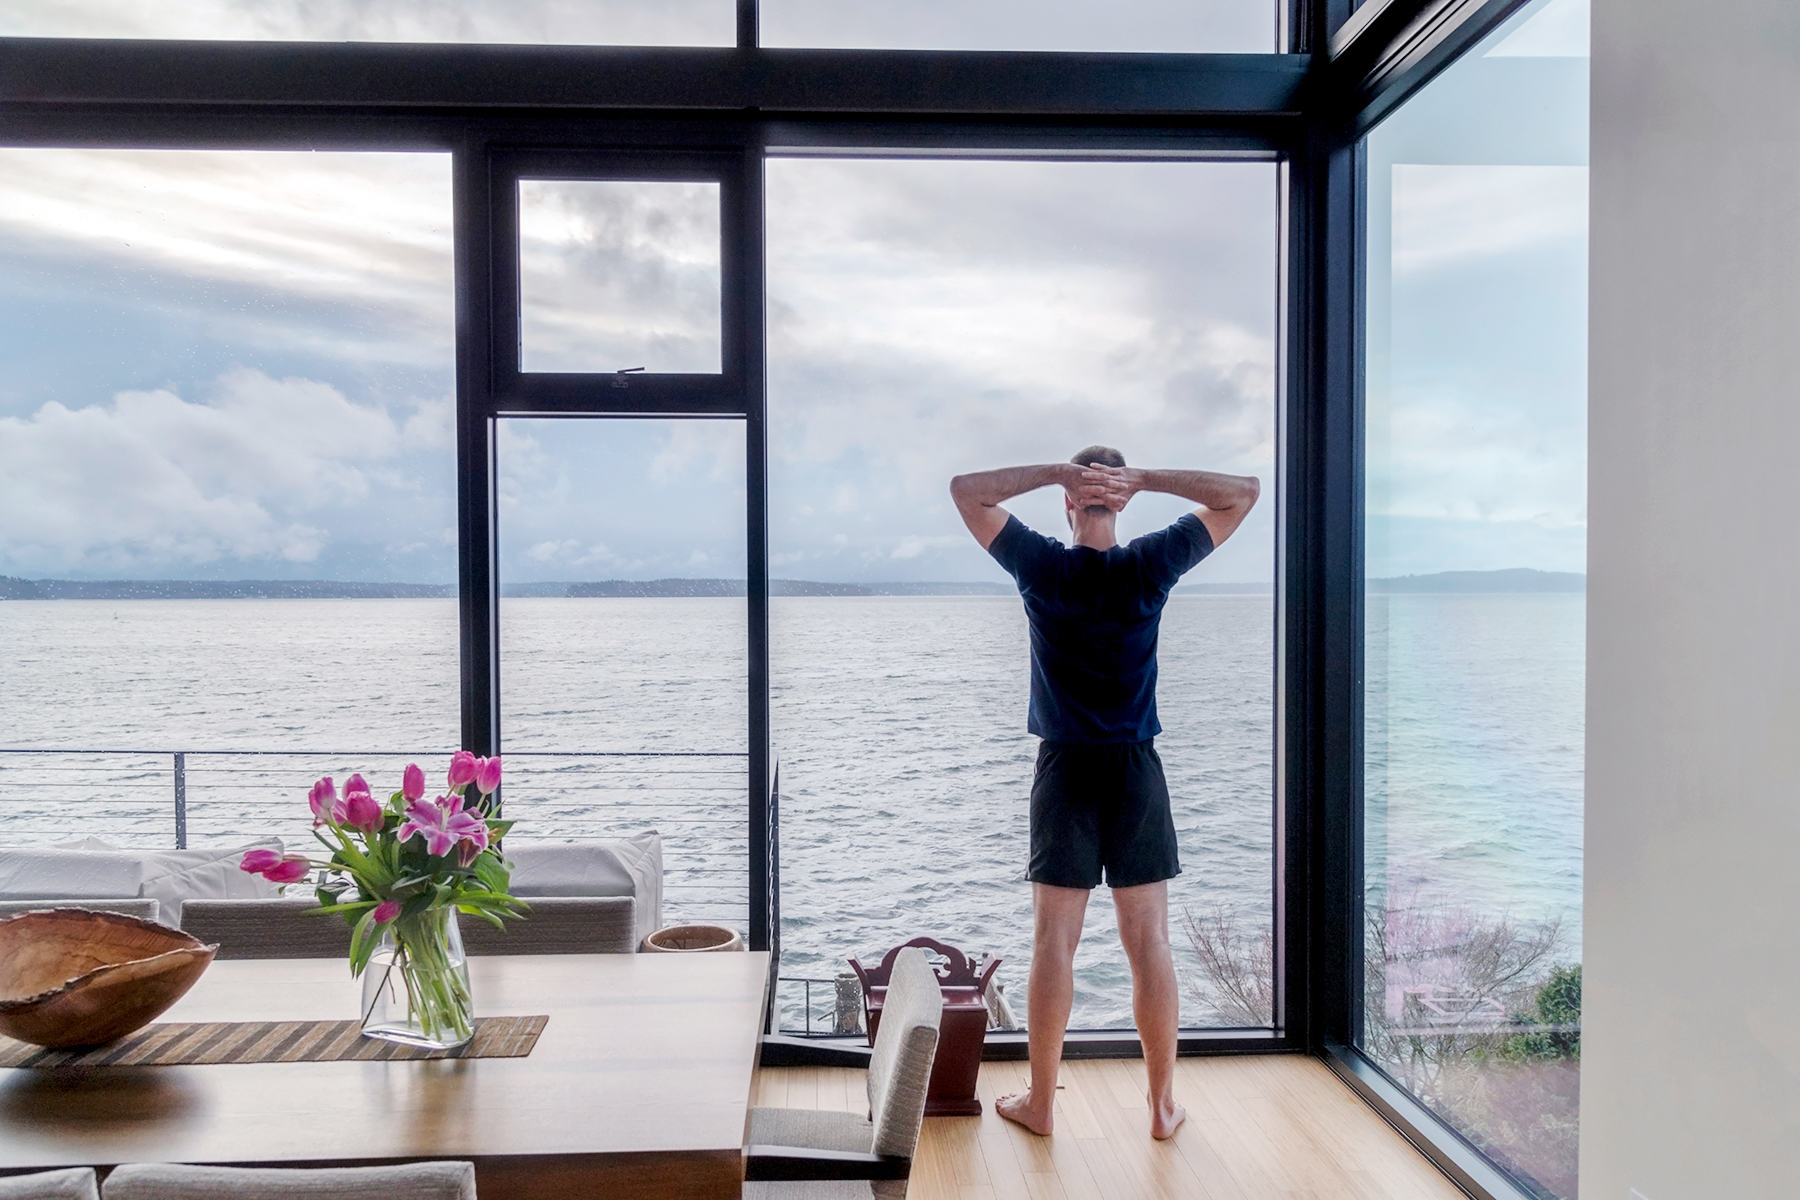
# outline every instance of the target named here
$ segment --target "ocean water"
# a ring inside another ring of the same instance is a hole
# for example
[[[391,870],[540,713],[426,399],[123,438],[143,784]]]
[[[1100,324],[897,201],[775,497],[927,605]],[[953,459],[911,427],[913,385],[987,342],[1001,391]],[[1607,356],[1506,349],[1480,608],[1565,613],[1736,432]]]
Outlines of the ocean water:
[[[379,789],[393,789],[406,760],[439,771],[457,737],[456,613],[448,600],[10,602],[0,605],[0,746],[141,754],[0,755],[0,841],[17,844],[90,834],[146,845],[173,840],[174,751],[183,749],[189,844],[226,845],[274,831],[298,846],[308,838],[304,791],[317,775],[362,770]],[[772,607],[773,737],[780,765],[783,975],[825,978],[918,933],[1006,957],[1000,975],[1022,1012],[1031,933],[1026,804],[1036,741],[1026,733],[1026,630],[1018,600],[1006,597],[777,598]],[[508,809],[521,837],[597,836],[657,827],[665,837],[668,918],[743,923],[746,905],[744,601],[731,599],[529,599],[502,602],[502,709]],[[1387,688],[1386,727],[1425,730],[1401,757],[1415,781],[1406,804],[1385,793],[1387,840],[1429,884],[1548,914],[1578,906],[1580,736],[1535,715],[1546,662],[1491,656],[1479,689],[1468,689],[1467,663],[1441,650],[1459,626],[1422,618],[1388,623],[1385,661],[1419,644],[1406,688]],[[1166,609],[1161,650],[1161,751],[1170,778],[1184,871],[1172,887],[1178,965],[1192,984],[1199,976],[1179,916],[1227,909],[1247,940],[1267,932],[1272,914],[1272,612],[1267,596],[1177,596]],[[1129,984],[1106,890],[1096,890],[1077,964],[1076,1027],[1129,1026]],[[1501,646],[1507,624],[1559,625],[1562,648],[1580,643],[1579,605],[1529,607],[1547,597],[1404,597],[1422,612],[1479,610]],[[1561,781],[1560,804],[1519,806],[1512,780],[1532,771]],[[1444,692],[1469,690],[1469,723],[1438,737]],[[1498,773],[1465,770],[1456,763],[1499,737]],[[782,987],[785,1023],[805,1024],[800,987]],[[1432,800],[1439,780],[1457,782],[1456,811],[1446,818]],[[1183,1020],[1213,1024],[1211,1007],[1190,987]],[[1434,688],[1419,672],[1449,672]]]

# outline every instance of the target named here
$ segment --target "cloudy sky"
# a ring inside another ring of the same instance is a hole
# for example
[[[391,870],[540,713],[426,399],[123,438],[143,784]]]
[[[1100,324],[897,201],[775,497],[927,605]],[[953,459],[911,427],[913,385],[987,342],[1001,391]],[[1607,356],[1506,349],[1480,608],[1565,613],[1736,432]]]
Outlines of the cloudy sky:
[[[732,45],[736,35],[735,0],[355,0],[0,0],[0,36],[135,37],[667,45]],[[761,0],[761,32],[764,45],[851,48],[1265,52],[1274,49],[1276,7],[1273,0],[1113,0],[1102,6],[1087,0]]]
[[[0,150],[0,509],[0,574],[60,577],[454,579],[449,162],[437,155]],[[1063,457],[1092,440],[1117,444],[1131,461],[1273,475],[1276,180],[1271,164],[827,161],[783,158],[769,164],[772,533],[776,576],[836,580],[996,579],[948,506],[944,483],[955,471]],[[1580,265],[1585,259],[1585,169],[1567,148],[1566,114],[1545,109],[1543,145],[1472,154],[1468,125],[1415,105],[1371,139],[1371,186],[1391,225],[1371,224],[1371,320],[1371,573],[1520,565],[1579,570],[1584,484]],[[502,577],[516,580],[742,574],[743,430],[731,421],[507,421],[501,430]],[[716,349],[716,257],[708,254],[710,195],[527,185],[527,364],[702,368]],[[499,39],[562,10],[528,4],[502,29],[477,6],[380,5],[382,29],[355,4],[23,4],[0,5],[5,32],[152,32],[170,34],[204,7],[231,36],[410,36],[408,22],[464,21],[444,36]],[[1535,7],[1483,65],[1553,71],[1586,45],[1580,0]],[[1202,572],[1215,581],[1271,578],[1274,504],[1269,503]],[[874,6],[841,5],[841,44],[903,42]],[[1239,5],[1130,7],[1147,29],[1176,11],[1225,29]],[[1181,503],[1146,497],[1125,514],[1128,534],[1173,520]],[[1034,526],[1059,529],[1059,502],[1046,492],[1015,506]],[[1079,34],[1080,20],[1042,22],[1047,39]],[[810,21],[835,8],[793,2],[788,15]],[[969,20],[971,44],[999,35]]]
[[[1415,97],[1369,137],[1367,456],[1367,572],[1371,577],[1514,566],[1584,572],[1586,539],[1587,0],[1538,0]]]

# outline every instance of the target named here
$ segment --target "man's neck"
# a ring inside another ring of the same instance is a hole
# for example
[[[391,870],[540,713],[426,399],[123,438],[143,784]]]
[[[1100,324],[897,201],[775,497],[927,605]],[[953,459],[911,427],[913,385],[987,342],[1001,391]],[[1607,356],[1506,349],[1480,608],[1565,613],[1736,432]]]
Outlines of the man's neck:
[[[1073,535],[1073,544],[1101,551],[1109,550],[1117,545],[1115,525],[1112,521],[1079,521],[1074,524]]]

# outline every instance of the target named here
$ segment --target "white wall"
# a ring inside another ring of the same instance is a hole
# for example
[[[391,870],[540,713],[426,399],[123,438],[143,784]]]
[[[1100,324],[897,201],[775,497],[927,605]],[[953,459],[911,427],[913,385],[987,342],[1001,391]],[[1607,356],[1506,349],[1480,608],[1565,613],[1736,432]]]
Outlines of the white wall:
[[[1590,536],[1582,1200],[1711,1200],[1800,1197],[1800,4],[1792,0],[1593,0]]]

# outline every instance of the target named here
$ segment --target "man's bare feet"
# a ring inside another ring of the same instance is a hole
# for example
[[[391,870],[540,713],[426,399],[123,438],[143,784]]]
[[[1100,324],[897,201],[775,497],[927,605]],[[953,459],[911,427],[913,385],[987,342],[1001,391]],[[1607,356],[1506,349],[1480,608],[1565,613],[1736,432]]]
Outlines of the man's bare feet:
[[[1186,1118],[1187,1114],[1182,1106],[1171,1099],[1164,1104],[1159,1105],[1154,1100],[1150,1100],[1151,1116],[1151,1132],[1154,1139],[1165,1140],[1173,1136]]]
[[[1023,1092],[1004,1095],[995,1100],[995,1109],[1003,1117],[1021,1125],[1038,1135],[1047,1136],[1053,1132],[1053,1100],[1041,1104],[1035,1103],[1032,1092],[1028,1089]]]

